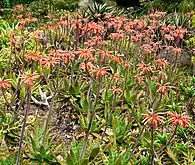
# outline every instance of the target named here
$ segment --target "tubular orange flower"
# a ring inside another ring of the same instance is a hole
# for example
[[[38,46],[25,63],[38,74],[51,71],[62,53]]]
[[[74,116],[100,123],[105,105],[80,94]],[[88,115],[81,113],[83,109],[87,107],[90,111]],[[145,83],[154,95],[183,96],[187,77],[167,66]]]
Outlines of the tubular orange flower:
[[[174,37],[168,34],[167,34],[164,36],[166,40],[167,39],[169,41],[173,41],[174,39]]]
[[[184,128],[189,124],[188,119],[188,117],[181,114],[174,113],[170,113],[169,116],[169,120],[172,124],[174,128],[175,127],[178,125],[182,125],[183,129]]]
[[[116,73],[115,73],[113,77],[113,80],[116,82],[118,82],[120,78],[120,75]]]
[[[64,63],[67,64],[68,64],[72,61],[73,57],[69,56],[70,55],[65,55],[63,58]]]
[[[98,50],[99,55],[100,53],[101,61],[104,62],[105,62],[106,59],[112,57],[112,52],[107,51],[103,50]]]
[[[33,22],[37,22],[37,18],[33,18],[29,21]]]
[[[148,44],[144,44],[142,47],[144,51],[145,54],[150,54],[154,51],[153,50],[152,46]]]
[[[158,59],[154,61],[155,65],[161,68],[163,68],[167,66],[169,64],[167,60],[163,59]]]
[[[84,27],[82,29],[83,32],[90,32],[97,35],[102,34],[104,32],[104,28],[102,24],[102,27],[101,25],[94,22],[88,22],[90,23],[86,23]]]
[[[136,42],[140,42],[143,38],[143,34],[142,34],[138,32],[136,32],[135,36],[132,36],[132,41]]]
[[[39,61],[40,60],[40,56],[38,54],[34,53],[27,53],[29,54],[25,55],[25,59],[26,61],[30,60],[35,61]]]
[[[131,65],[129,61],[124,61],[124,66],[125,68],[129,68]]]
[[[150,112],[147,114],[143,114],[144,118],[143,122],[145,126],[146,124],[155,127],[153,128],[157,128],[159,124],[163,123],[164,117],[158,115],[157,113]]]
[[[136,75],[133,77],[137,79],[135,80],[139,83],[137,84],[140,84],[145,81],[146,77],[141,75]]]
[[[91,59],[89,60],[94,60],[94,57],[92,53],[93,49],[82,49],[84,50],[79,50],[78,53],[80,54],[79,58],[81,58],[85,60]]]
[[[110,62],[112,62],[113,60],[113,62],[118,64],[123,62],[123,59],[119,56],[112,56]]]
[[[80,69],[85,70],[86,69],[86,65],[85,62],[82,62],[79,66]]]
[[[47,66],[51,68],[55,66],[54,65],[60,62],[60,59],[57,57],[52,57],[46,58],[48,57],[44,57],[40,59],[39,62],[44,66],[42,67],[47,67]]]
[[[176,38],[183,39],[185,34],[187,31],[187,29],[186,28],[178,27],[177,26],[177,30],[176,28],[173,34],[174,37]]]
[[[158,88],[157,92],[161,93],[163,95],[167,94],[168,90],[168,84],[165,84],[163,85],[159,83],[157,84]]]
[[[107,41],[103,41],[102,38],[103,37],[97,36],[94,37],[86,42],[85,43],[88,47],[92,47],[96,45],[107,45]]]
[[[172,49],[174,50],[173,51],[174,55],[177,55],[181,53],[182,49],[177,47]]]
[[[83,70],[87,70],[90,71],[93,67],[94,65],[90,62],[84,63],[86,62],[82,62],[79,66],[79,68]]]
[[[122,89],[118,87],[115,87],[111,90],[113,90],[113,94],[115,95],[123,91],[122,90]]]
[[[57,55],[59,55],[65,64],[69,64],[74,58],[75,56],[75,52],[73,51],[59,51],[58,50]]]
[[[152,72],[152,67],[148,65],[147,65],[143,62],[137,65],[138,69],[142,71],[142,73],[145,73],[143,74],[147,73]]]
[[[149,17],[153,19],[156,19],[165,15],[167,13],[165,12],[157,12],[149,14]]]
[[[28,87],[32,87],[34,83],[34,81],[40,76],[36,73],[32,73],[34,74],[28,74],[24,76],[21,77],[21,83],[22,83],[28,86]]]
[[[112,40],[116,40],[122,38],[123,38],[124,34],[122,33],[111,33],[109,36],[110,39]]]
[[[151,42],[151,44],[154,50],[157,51],[162,48],[162,41],[158,41],[156,42]]]
[[[0,89],[4,89],[2,90],[7,89],[8,89],[10,85],[10,80],[4,80],[0,78]]]
[[[92,69],[94,66],[91,62],[87,62],[86,64],[86,68],[88,71]]]
[[[103,67],[101,68],[98,66],[94,68],[91,72],[92,75],[96,76],[96,78],[102,78],[104,76],[108,75],[108,71],[111,69],[108,67]]]

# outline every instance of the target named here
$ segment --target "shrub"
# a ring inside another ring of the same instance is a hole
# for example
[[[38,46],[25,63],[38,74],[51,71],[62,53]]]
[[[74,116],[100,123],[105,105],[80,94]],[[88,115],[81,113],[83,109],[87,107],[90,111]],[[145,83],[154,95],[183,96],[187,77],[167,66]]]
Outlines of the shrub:
[[[75,10],[77,8],[79,1],[80,0],[58,0],[54,1],[54,4],[55,8],[60,9],[71,10]]]
[[[155,0],[151,2],[150,7],[155,8],[166,11],[171,12],[178,11],[187,12],[191,11],[195,9],[194,0]]]

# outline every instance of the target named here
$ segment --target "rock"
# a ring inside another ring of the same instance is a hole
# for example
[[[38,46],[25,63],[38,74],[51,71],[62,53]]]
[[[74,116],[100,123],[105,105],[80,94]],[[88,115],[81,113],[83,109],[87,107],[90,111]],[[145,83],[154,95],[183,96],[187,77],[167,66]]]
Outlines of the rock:
[[[192,66],[191,57],[189,53],[184,49],[178,57],[177,61],[177,65],[182,66]],[[164,50],[161,51],[159,59],[160,58],[164,58],[170,63],[172,63],[176,60],[176,56],[175,56],[171,53],[164,49]]]

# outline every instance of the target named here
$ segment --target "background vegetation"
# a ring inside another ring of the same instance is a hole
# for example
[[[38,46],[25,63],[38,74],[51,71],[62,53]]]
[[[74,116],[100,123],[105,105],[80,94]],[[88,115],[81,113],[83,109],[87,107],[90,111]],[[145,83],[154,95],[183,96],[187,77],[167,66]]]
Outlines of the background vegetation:
[[[193,0],[176,0],[110,1],[91,1],[83,5],[77,0],[35,0],[31,1],[19,0],[3,0],[0,5],[4,8],[0,22],[0,165],[20,164],[25,165],[90,165],[94,164],[117,165],[160,165],[164,164],[195,165],[195,109],[195,16]]]

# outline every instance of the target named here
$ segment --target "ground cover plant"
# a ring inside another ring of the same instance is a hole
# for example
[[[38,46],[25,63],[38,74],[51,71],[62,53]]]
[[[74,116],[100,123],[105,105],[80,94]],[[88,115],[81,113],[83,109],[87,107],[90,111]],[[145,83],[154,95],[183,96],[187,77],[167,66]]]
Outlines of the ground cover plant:
[[[195,80],[193,71],[195,47],[193,26],[194,12],[183,15],[176,13],[167,16],[166,12],[154,11],[140,17],[131,19],[125,15],[117,16],[116,11],[112,10],[104,5],[95,4],[96,6],[84,11],[79,10],[73,13],[61,11],[57,12],[51,9],[47,16],[34,17],[34,13],[21,5],[14,6],[12,15],[5,20],[0,20],[0,73],[0,164],[4,165],[17,164],[44,164],[81,165],[94,164],[117,165],[178,164],[191,165],[195,163],[194,105],[195,87]]]

